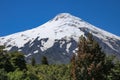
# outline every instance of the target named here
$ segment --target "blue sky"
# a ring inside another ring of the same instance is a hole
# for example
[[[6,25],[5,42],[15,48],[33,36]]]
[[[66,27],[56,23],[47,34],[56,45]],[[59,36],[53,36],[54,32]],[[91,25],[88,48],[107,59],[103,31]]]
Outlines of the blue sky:
[[[3,36],[8,35],[13,33],[22,31],[36,27],[46,22],[56,16],[57,14],[66,12],[78,17],[79,17],[88,22],[100,28],[110,32],[119,36],[120,36],[120,0],[0,0],[0,36]]]

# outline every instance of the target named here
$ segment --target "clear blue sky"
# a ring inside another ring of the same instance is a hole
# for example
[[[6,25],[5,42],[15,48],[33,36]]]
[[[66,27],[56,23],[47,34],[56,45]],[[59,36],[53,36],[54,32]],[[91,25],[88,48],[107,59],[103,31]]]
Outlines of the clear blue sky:
[[[65,12],[70,13],[75,16],[79,17],[88,22],[98,27],[110,32],[119,36],[120,36],[120,0],[0,0],[0,36],[3,36],[11,34],[17,32],[22,31],[36,27],[46,22],[51,19],[58,14],[61,13]]]

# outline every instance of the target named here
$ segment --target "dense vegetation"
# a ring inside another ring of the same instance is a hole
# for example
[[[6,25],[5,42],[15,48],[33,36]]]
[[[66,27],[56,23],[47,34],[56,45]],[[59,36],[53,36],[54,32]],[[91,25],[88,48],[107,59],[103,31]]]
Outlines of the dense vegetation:
[[[113,62],[114,57],[110,56],[112,57],[107,58],[107,57],[103,51],[102,52],[101,48],[97,42],[93,39],[92,34],[88,34],[87,38],[86,38],[82,36],[81,35],[80,40],[79,42],[77,55],[73,55],[73,57],[71,63],[71,74],[72,80],[116,80],[120,79],[116,77],[116,76],[120,77],[119,75],[114,76],[109,74],[113,73],[112,72],[112,68],[113,70],[114,68],[115,70],[116,65],[120,65],[115,63],[116,62]],[[117,70],[119,74],[120,71],[118,70]],[[117,68],[116,69],[119,69],[120,66]]]
[[[70,63],[68,64],[58,64],[60,65],[53,64],[49,64],[46,57],[44,56],[43,56],[41,64],[36,64],[34,57],[31,60],[31,64],[27,64],[25,61],[24,55],[21,53],[16,51],[10,53],[4,50],[5,47],[4,46],[0,46],[0,80],[119,80],[120,78],[120,62],[116,60],[115,59],[112,55],[112,57],[107,57],[104,52],[102,52],[100,47],[98,43],[93,39],[91,34],[88,34],[88,38],[86,38],[82,36],[80,38],[77,55],[73,55],[73,56]]]

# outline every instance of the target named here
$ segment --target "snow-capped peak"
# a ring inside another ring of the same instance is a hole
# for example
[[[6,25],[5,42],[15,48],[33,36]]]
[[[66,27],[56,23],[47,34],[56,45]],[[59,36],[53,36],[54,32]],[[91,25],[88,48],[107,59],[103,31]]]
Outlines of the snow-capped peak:
[[[62,13],[58,14],[54,19],[53,17],[53,22],[55,20],[56,21],[60,19],[64,20],[63,19],[65,20],[66,18],[67,20],[71,19],[78,20],[82,20],[79,18],[74,16],[69,13]]]
[[[78,42],[80,36],[82,35],[86,36],[86,33],[90,32],[91,33],[92,33],[94,37],[100,44],[103,49],[106,53],[111,53],[115,54],[120,55],[120,37],[117,36],[101,29],[94,26],[84,21],[83,20],[68,13],[61,13],[59,14],[51,20],[44,24],[35,28],[21,32],[16,33],[8,36],[0,37],[0,44],[4,44],[5,45],[7,50],[16,50],[21,51],[25,53],[27,57],[31,56],[32,54],[43,53],[51,52],[51,54],[47,55],[53,58],[54,55],[57,58],[54,59],[59,59],[58,57],[63,58],[65,58],[65,54],[67,56],[72,54],[76,50],[77,46],[77,42]],[[43,54],[38,54],[41,55]],[[63,62],[65,62],[64,60]]]

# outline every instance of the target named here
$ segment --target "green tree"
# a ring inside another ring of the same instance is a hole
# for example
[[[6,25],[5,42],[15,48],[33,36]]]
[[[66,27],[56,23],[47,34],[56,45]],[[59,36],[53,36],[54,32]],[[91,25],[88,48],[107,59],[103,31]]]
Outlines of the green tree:
[[[46,56],[43,56],[41,62],[43,63],[41,64],[48,65],[48,61]]]
[[[31,65],[34,66],[36,65],[36,62],[34,57],[32,57],[31,61]]]
[[[108,66],[105,64],[107,64],[105,60],[106,56],[104,52],[101,51],[101,48],[97,42],[93,39],[92,34],[88,34],[87,38],[86,38],[82,36],[81,35],[80,40],[79,42],[77,55],[74,55],[71,63],[72,65],[71,73],[72,77],[73,80],[106,80],[107,76],[105,76],[109,74],[107,74],[111,69],[112,68],[106,69]],[[109,63],[112,65],[112,62]]]
[[[19,52],[15,51],[16,52],[9,53],[9,55],[11,59],[10,60],[12,64],[15,69],[19,68],[21,70],[27,69],[26,64],[25,58],[23,54]]]
[[[10,58],[7,53],[4,49],[5,47],[4,46],[0,46],[0,69],[3,69],[8,72],[13,71],[13,67],[9,60]]]
[[[10,56],[9,58],[8,54],[4,55],[6,56],[6,59],[3,60],[5,60],[4,67],[5,71],[9,72],[14,71],[14,68],[10,61]]]

